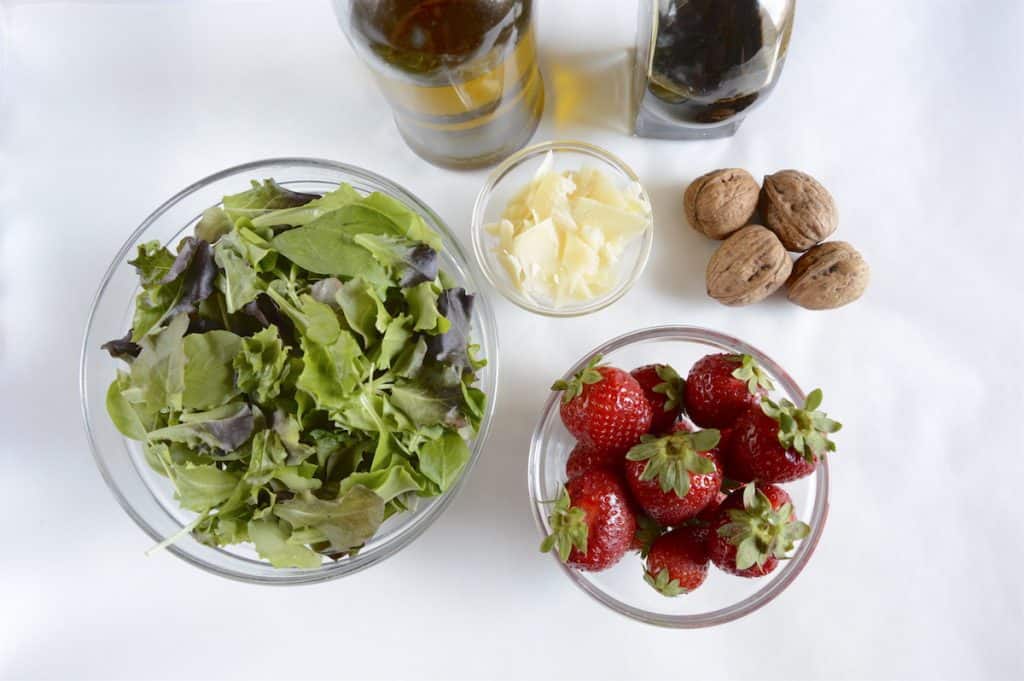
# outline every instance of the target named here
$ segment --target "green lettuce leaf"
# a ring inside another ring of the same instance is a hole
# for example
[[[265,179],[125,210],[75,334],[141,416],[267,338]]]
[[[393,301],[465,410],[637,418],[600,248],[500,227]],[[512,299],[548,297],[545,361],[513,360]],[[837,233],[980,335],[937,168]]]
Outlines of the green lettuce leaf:
[[[276,326],[270,326],[250,337],[241,340],[240,351],[234,356],[233,363],[238,389],[250,395],[252,399],[261,404],[266,404],[281,394],[283,384],[288,375],[290,366],[286,349],[281,340]]]
[[[230,331],[215,330],[206,333],[186,335],[184,339],[184,352],[186,359],[184,374],[184,388],[182,402],[184,408],[199,410],[209,409],[226,404],[238,395],[238,390],[235,385],[233,363],[242,346],[242,339]]]
[[[318,198],[318,195],[291,191],[281,186],[271,179],[266,179],[261,183],[253,180],[251,189],[237,194],[225,196],[223,200],[223,209],[232,220],[237,222],[241,218],[253,218],[273,210],[304,205]]]
[[[313,221],[325,214],[360,200],[361,195],[346,183],[339,186],[337,190],[330,192],[299,207],[287,208],[273,211],[253,218],[251,223],[258,227],[285,226],[301,226]]]
[[[470,457],[470,450],[465,440],[458,434],[451,431],[445,431],[444,435],[437,439],[425,443],[419,450],[420,471],[439,487],[442,492],[450,488],[458,478]]]
[[[281,522],[274,517],[250,521],[247,528],[249,537],[259,555],[270,562],[275,568],[315,568],[320,566],[322,559],[318,554],[303,545],[289,542],[290,530],[286,530]]]

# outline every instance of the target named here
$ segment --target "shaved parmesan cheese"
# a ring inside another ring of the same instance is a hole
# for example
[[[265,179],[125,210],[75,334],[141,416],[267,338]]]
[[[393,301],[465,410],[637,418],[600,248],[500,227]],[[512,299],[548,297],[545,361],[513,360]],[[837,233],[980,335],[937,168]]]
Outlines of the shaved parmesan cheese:
[[[642,189],[635,181],[621,189],[603,172],[594,168],[558,172],[554,170],[553,156],[549,153],[539,167],[530,183],[515,194],[506,207],[499,222],[486,226],[486,231],[497,239],[494,251],[514,286],[531,299],[558,307],[589,301],[614,289],[620,278],[621,261],[631,245],[637,242],[650,226],[651,208]]]

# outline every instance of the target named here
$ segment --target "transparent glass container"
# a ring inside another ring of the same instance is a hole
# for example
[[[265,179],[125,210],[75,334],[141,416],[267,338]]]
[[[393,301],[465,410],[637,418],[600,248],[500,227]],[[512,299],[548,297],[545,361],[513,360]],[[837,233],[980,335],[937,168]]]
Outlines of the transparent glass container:
[[[791,584],[805,567],[822,535],[829,507],[829,468],[823,459],[813,475],[782,485],[791,496],[799,519],[811,525],[811,533],[799,543],[791,558],[781,562],[775,571],[762,578],[743,578],[724,573],[711,565],[705,583],[692,593],[671,598],[662,596],[643,580],[643,564],[637,553],[631,552],[612,568],[599,572],[585,572],[568,567],[552,552],[552,559],[571,581],[598,602],[625,616],[654,625],[679,628],[697,628],[725,623],[747,615],[771,602]],[[719,352],[749,354],[760,364],[777,388],[776,395],[803,405],[805,395],[798,385],[776,362],[754,347],[736,338],[706,329],[684,326],[662,326],[635,331],[611,340],[588,352],[564,374],[568,377],[580,371],[594,355],[600,354],[608,364],[628,370],[650,363],[669,363],[683,375],[703,355]],[[531,506],[538,528],[543,536],[550,534],[550,501],[556,499],[565,479],[565,463],[576,442],[562,424],[559,414],[560,395],[553,392],[548,399],[532,437],[528,466],[528,481]]]
[[[199,181],[171,197],[142,222],[117,253],[102,280],[88,320],[81,355],[80,384],[84,422],[97,465],[114,497],[155,544],[181,531],[196,515],[179,507],[169,481],[148,467],[140,444],[121,435],[110,420],[105,407],[105,392],[121,363],[99,347],[104,341],[122,336],[130,326],[135,297],[139,290],[138,275],[127,261],[133,258],[138,244],[151,240],[174,244],[192,229],[204,210],[220,203],[223,196],[246,189],[251,179],[274,178],[281,185],[298,192],[326,193],[345,181],[362,193],[379,191],[400,200],[418,212],[443,240],[440,265],[459,285],[476,294],[471,342],[478,343],[488,363],[479,373],[479,386],[489,397],[479,433],[471,445],[472,455],[459,480],[439,497],[420,499],[414,511],[391,516],[358,554],[311,569],[273,567],[257,555],[249,543],[217,548],[200,543],[187,533],[165,549],[193,565],[219,575],[243,581],[267,584],[295,584],[320,582],[352,574],[393,555],[423,533],[436,520],[458,493],[482,452],[495,408],[499,357],[495,322],[489,302],[481,292],[480,283],[459,243],[437,214],[411,193],[387,179],[361,168],[324,160],[300,158],[280,158],[253,162],[227,169]]]
[[[498,222],[510,200],[529,183],[547,155],[551,152],[554,171],[577,170],[586,167],[595,168],[605,173],[620,190],[633,183],[640,184],[638,176],[626,163],[603,148],[583,142],[562,140],[539,143],[522,150],[507,159],[493,171],[478,193],[473,210],[471,234],[475,256],[486,279],[504,296],[519,307],[541,315],[556,317],[580,316],[604,309],[624,296],[643,273],[651,253],[654,227],[652,211],[646,230],[626,248],[618,262],[618,280],[615,286],[593,299],[560,305],[528,295],[519,289],[497,256],[498,238],[487,230],[488,225]],[[650,206],[650,200],[645,191],[641,190],[642,199]]]
[[[355,49],[371,69],[383,94],[389,101],[397,128],[410,148],[432,164],[451,167],[478,167],[493,164],[526,144],[535,131],[543,109],[544,90],[536,55],[532,0],[334,0],[339,23]]]
[[[638,136],[675,139],[702,139],[726,137],[734,134],[748,113],[771,93],[782,71],[792,30],[796,0],[639,0],[634,86],[635,112],[635,131]]]

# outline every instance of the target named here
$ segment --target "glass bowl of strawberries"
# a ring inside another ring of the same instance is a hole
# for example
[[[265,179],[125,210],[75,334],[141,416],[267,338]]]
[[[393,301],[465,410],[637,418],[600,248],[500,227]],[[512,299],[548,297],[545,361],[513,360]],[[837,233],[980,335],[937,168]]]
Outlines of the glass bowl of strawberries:
[[[529,484],[532,508],[543,539],[540,550],[550,552],[568,577],[589,595],[619,613],[650,624],[680,628],[696,628],[725,623],[749,614],[777,597],[802,572],[821,536],[828,511],[829,470],[826,455],[836,448],[829,436],[841,427],[821,410],[821,390],[806,394],[778,364],[748,343],[721,333],[689,326],[662,326],[636,331],[610,340],[583,357],[554,386],[532,438],[529,462]]]

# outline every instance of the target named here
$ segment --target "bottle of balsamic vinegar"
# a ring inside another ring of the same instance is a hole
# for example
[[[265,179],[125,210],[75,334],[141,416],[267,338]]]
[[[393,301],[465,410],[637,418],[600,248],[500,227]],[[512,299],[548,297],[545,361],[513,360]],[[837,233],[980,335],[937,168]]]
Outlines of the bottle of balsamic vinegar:
[[[635,133],[641,136],[680,139],[704,139],[733,135],[752,107],[764,99],[776,84],[786,57],[796,0],[640,0],[635,81]]]

